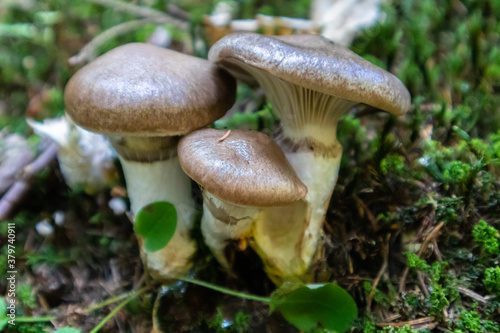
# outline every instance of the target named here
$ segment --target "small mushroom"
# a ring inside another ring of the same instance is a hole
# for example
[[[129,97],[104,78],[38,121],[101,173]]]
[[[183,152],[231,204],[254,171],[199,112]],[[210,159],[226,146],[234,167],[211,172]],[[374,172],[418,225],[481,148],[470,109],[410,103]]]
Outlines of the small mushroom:
[[[297,210],[272,209],[264,212],[272,222],[263,217],[255,223],[254,234],[257,251],[263,255],[264,262],[270,264],[266,269],[271,278],[278,283],[290,278],[308,279],[312,264],[318,251],[324,217],[337,178],[342,148],[336,137],[337,123],[341,116],[361,102],[397,115],[404,114],[410,107],[410,94],[400,80],[393,75],[365,60],[349,50],[322,37],[307,35],[283,36],[275,37],[249,33],[237,33],[224,37],[212,47],[208,59],[222,66],[239,77],[253,76],[263,88],[281,121],[281,133],[275,138],[300,178],[308,188],[306,199],[308,210],[302,228],[287,228],[290,218],[296,219]],[[273,241],[287,236],[289,242]],[[282,228],[276,228],[277,223],[282,224]]]
[[[133,213],[152,202],[168,201],[176,207],[178,215],[177,229],[169,244],[159,251],[150,253],[143,251],[144,260],[155,277],[164,278],[185,274],[191,265],[191,258],[197,247],[189,235],[193,225],[195,207],[191,190],[191,183],[180,167],[177,155],[177,143],[182,135],[211,123],[222,116],[235,101],[235,82],[231,76],[205,60],[147,44],[134,43],[121,46],[110,51],[79,70],[70,80],[65,90],[66,114],[78,125],[94,132],[106,134],[119,155],[124,172]]]
[[[218,261],[226,268],[230,266],[224,255],[224,249],[230,239],[236,240],[248,236],[253,224],[262,208],[289,205],[305,196],[307,188],[299,179],[279,147],[273,140],[263,133],[250,131],[234,130],[227,135],[226,131],[211,129],[203,129],[185,136],[179,143],[179,160],[184,172],[200,185],[204,200],[201,229],[206,243]]]

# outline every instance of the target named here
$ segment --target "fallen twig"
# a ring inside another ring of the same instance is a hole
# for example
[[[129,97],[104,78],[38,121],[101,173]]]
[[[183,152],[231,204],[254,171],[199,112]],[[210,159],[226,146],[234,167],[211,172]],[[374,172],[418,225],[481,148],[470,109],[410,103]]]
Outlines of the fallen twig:
[[[367,299],[367,310],[371,309],[371,305],[374,294],[377,286],[381,279],[381,278],[387,269],[388,265],[388,250],[389,246],[388,242],[390,238],[390,234],[388,235],[387,236],[386,242],[384,245],[384,251],[383,256],[384,254],[383,264],[378,273],[376,278],[375,279],[373,284],[372,289]]]
[[[390,316],[385,318],[385,322],[391,322],[400,318],[401,318],[401,315],[399,314],[394,314]]]
[[[436,255],[437,260],[441,262],[442,260],[443,262],[443,259],[437,243],[436,239],[433,239],[434,254]]]
[[[153,18],[149,18],[130,21],[116,25],[98,35],[82,48],[80,52],[68,60],[69,65],[73,66],[76,65],[93,60],[96,56],[96,52],[99,47],[111,39],[134,30],[142,26],[153,23],[158,24],[170,23],[171,18],[159,17],[155,17]]]
[[[138,17],[148,18],[161,17],[169,20],[174,25],[184,25],[188,23],[173,17],[161,11],[146,7],[135,5],[131,3],[115,0],[86,0],[89,2],[100,5],[112,8],[116,10],[134,15]]]
[[[110,320],[124,307],[133,299],[137,297],[149,289],[150,288],[144,288],[142,289],[134,292],[130,294],[127,294],[127,298],[123,301],[106,316],[90,333],[96,333]],[[117,300],[113,300],[114,303]]]
[[[177,18],[181,20],[189,21],[191,18],[191,16],[189,12],[183,10],[176,5],[171,3],[170,2],[167,6],[167,10],[169,14],[170,15],[175,18]]]
[[[463,294],[470,297],[479,302],[483,303],[487,303],[492,297],[493,296],[482,296],[470,290],[463,287],[457,287],[458,291]]]
[[[45,167],[55,159],[57,152],[57,148],[55,144],[52,144],[40,154],[36,160],[24,168],[20,179],[14,183],[0,201],[0,221],[5,221],[14,207],[24,196],[30,188],[32,179],[39,171]]]
[[[366,204],[366,203],[361,200],[358,196],[354,195],[354,198],[357,204],[363,209],[363,213],[367,215],[366,216],[368,219],[373,230],[376,231],[378,230],[378,225],[376,217],[373,214],[369,208]]]
[[[420,272],[417,273],[417,274],[420,286],[422,290],[422,291],[425,295],[425,297],[429,297],[429,292],[428,292],[426,284],[425,285],[424,273]]]
[[[218,139],[218,141],[219,143],[226,139],[229,135],[231,132],[231,130],[228,130],[222,137]]]
[[[111,297],[102,302],[93,305],[84,310],[87,312],[91,312],[104,307],[122,300],[126,298],[135,297],[142,294],[143,293],[148,290],[149,290],[149,287],[145,287],[138,290],[133,290],[127,293],[126,293]]]
[[[68,60],[68,62],[71,66],[93,60],[98,47],[111,39],[123,34],[127,33],[147,24],[169,24],[177,28],[184,30],[188,30],[189,24],[187,21],[177,18],[160,11],[146,7],[139,6],[129,3],[113,0],[87,0],[87,1],[140,17],[143,19],[133,20],[119,24],[103,32],[90,41],[87,45],[85,45],[79,53]]]
[[[422,329],[426,328],[428,329],[432,329],[437,326],[437,323],[435,322],[433,317],[424,317],[426,318],[421,318],[409,321],[400,322],[396,323],[391,323],[387,322],[383,323],[376,323],[377,326],[382,327],[388,326],[395,327],[399,327],[397,328],[403,327],[406,325],[410,325],[412,329],[419,328],[417,329]]]

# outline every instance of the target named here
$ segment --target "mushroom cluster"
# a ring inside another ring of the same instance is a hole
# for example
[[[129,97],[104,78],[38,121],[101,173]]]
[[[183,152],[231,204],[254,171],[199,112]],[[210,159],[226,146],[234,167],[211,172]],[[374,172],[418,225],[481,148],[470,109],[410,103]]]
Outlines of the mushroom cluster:
[[[336,137],[337,123],[341,116],[361,102],[397,115],[404,114],[410,107],[410,93],[398,78],[365,60],[349,50],[322,37],[307,35],[279,36],[268,36],[251,33],[239,33],[226,36],[217,42],[210,50],[209,59],[225,68],[236,77],[248,80],[249,75],[256,80],[265,92],[281,121],[281,132],[276,136],[276,140],[299,177],[308,188],[308,193],[304,200],[307,204],[298,203],[291,208],[274,208],[263,211],[255,224],[253,235],[257,252],[262,256],[268,276],[277,283],[292,279],[309,280],[313,262],[319,250],[323,222],[338,173],[342,148]]]
[[[263,260],[265,270],[277,285],[290,280],[310,281],[314,262],[321,247],[322,226],[338,172],[342,148],[336,137],[337,122],[341,116],[361,102],[397,115],[405,113],[410,107],[410,95],[402,83],[393,75],[373,65],[352,52],[321,37],[308,35],[266,36],[253,33],[234,33],[219,40],[210,51],[208,61],[150,45],[138,43],[121,46],[100,57],[76,73],[67,85],[65,94],[66,112],[72,121],[88,130],[108,135],[119,156],[124,171],[133,214],[154,201],[167,201],[175,205],[178,215],[177,229],[169,243],[160,251],[149,253],[141,248],[143,260],[155,277],[162,280],[187,274],[197,246],[190,235],[194,223],[195,207],[191,191],[191,178],[200,186],[203,196],[203,213],[201,225],[204,240],[222,266],[229,270],[232,266],[223,253],[229,240],[251,239],[250,244]],[[230,132],[204,128],[223,116],[235,101],[235,80],[228,72],[238,79],[261,85],[282,123],[274,140],[260,132],[234,130]]]

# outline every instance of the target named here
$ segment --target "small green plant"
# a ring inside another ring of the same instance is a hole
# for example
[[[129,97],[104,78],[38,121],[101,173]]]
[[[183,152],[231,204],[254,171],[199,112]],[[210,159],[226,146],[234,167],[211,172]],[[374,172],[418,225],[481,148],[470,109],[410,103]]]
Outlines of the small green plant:
[[[363,333],[377,333],[376,325],[372,320],[366,319],[364,320]]]
[[[15,328],[16,332],[29,333],[35,333],[44,332],[48,328],[46,322],[56,319],[53,317],[35,317],[19,316],[11,317],[11,314],[8,313],[7,302],[3,297],[0,297],[0,331],[4,332],[3,331],[6,326],[11,325]]]
[[[431,291],[429,299],[430,303],[430,308],[429,310],[430,314],[436,318],[441,319],[443,314],[443,310],[450,305],[450,300],[458,299],[458,291],[454,287],[447,275],[443,274],[443,269],[449,264],[446,262],[434,262],[431,267]],[[447,287],[443,287],[442,280]]]
[[[405,254],[407,258],[407,266],[411,268],[413,268],[418,271],[426,272],[430,272],[431,266],[427,264],[428,263],[424,260],[419,258],[420,257],[416,254],[411,252],[405,252]]]
[[[487,320],[482,320],[479,314],[475,311],[462,311],[459,316],[459,319],[456,324],[456,328],[465,332],[478,333],[493,333],[500,332],[500,327],[495,323],[491,321]]]
[[[410,172],[408,167],[405,164],[404,157],[400,155],[396,154],[388,154],[380,163],[380,169],[384,175],[390,172],[400,177],[404,177],[408,176]]]
[[[473,236],[477,245],[479,245],[483,253],[486,253],[492,255],[498,255],[500,246],[499,241],[499,232],[494,227],[489,225],[486,221],[482,219],[479,223],[474,226],[473,231]]]
[[[446,223],[461,222],[461,217],[457,213],[463,205],[463,199],[460,197],[442,197],[436,204],[436,219],[440,221],[444,221]]]
[[[430,294],[430,310],[429,310],[431,315],[437,318],[442,318],[442,312],[445,307],[449,305],[449,302],[446,295],[445,290],[441,284],[435,284],[432,286],[432,290]]]
[[[35,333],[46,332],[48,329],[48,325],[47,325],[43,323],[20,323],[17,328],[18,333]]]
[[[32,289],[30,285],[24,284],[20,284],[17,289],[17,295],[20,302],[31,309],[35,308],[36,304],[36,298],[32,291]]]
[[[210,321],[208,323],[209,328],[214,329],[216,333],[229,332],[230,330],[229,328],[225,329],[227,328],[225,327],[230,327],[230,324],[226,322],[225,318],[224,320],[224,315],[221,308],[217,308],[217,312],[214,318]]]
[[[430,294],[428,300],[429,313],[434,317],[440,319],[443,314],[443,310],[450,305],[450,301],[458,299],[459,295],[454,285],[453,280],[449,274],[443,274],[444,268],[449,264],[446,262],[434,262],[431,266],[424,260],[420,259],[416,254],[409,252],[405,252],[408,267],[427,274],[431,276],[430,287]]]
[[[308,332],[312,331],[319,326],[326,329],[339,332],[345,332],[350,329],[352,323],[357,317],[357,307],[355,302],[347,292],[333,283],[305,285],[286,283],[271,295],[270,310],[281,312],[285,319],[299,329]]]
[[[154,202],[140,209],[135,218],[134,230],[138,236],[142,237],[145,245],[145,249],[149,252],[155,252],[165,247],[173,236],[177,225],[177,213],[175,207],[171,203],[165,202]]]
[[[400,328],[396,327],[384,327],[382,331],[378,331],[380,332],[387,333],[417,333],[417,330],[413,330],[410,325],[406,325]]]
[[[54,250],[52,246],[48,245],[48,246],[43,247],[36,253],[31,253],[27,254],[27,264],[30,266],[35,266],[45,264],[53,265],[54,266],[71,262],[78,256],[78,248],[73,248],[69,250]]]
[[[366,281],[363,284],[364,291],[366,296],[371,294],[375,302],[380,305],[386,306],[390,306],[398,296],[398,294],[396,290],[390,281],[386,280],[381,280],[377,287],[373,291],[373,283]]]
[[[356,304],[352,298],[344,289],[333,283],[312,284],[290,283],[286,283],[272,293],[270,297],[264,297],[247,294],[235,291],[206,282],[186,277],[177,279],[201,286],[230,295],[269,304],[271,312],[277,311],[281,313],[287,321],[299,329],[306,332],[318,332],[319,329],[341,333],[348,331],[356,318],[358,312]]]
[[[493,293],[499,297],[500,297],[500,266],[495,266],[497,267],[490,267],[485,270],[485,273],[484,284],[487,291]]]
[[[452,161],[446,165],[446,168],[443,173],[443,177],[445,182],[457,184],[462,184],[466,182],[470,175],[471,170],[471,166],[469,164],[458,161]]]
[[[226,320],[223,313],[221,308],[218,308],[215,317],[208,324],[209,327],[213,329],[218,333],[228,332],[235,333],[243,333],[248,331],[249,325],[249,316],[243,312],[239,311],[235,314],[233,321]]]
[[[237,333],[243,333],[248,331],[249,325],[249,316],[246,314],[240,311],[238,311],[234,317],[234,321],[232,327],[234,332]]]

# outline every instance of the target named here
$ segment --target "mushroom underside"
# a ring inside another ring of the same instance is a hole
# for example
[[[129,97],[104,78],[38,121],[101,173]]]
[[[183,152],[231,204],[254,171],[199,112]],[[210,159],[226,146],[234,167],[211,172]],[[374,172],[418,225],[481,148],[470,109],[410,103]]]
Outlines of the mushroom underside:
[[[299,279],[303,281],[309,281],[312,266],[319,248],[322,235],[322,227],[328,205],[337,179],[341,156],[342,148],[336,137],[337,124],[340,118],[355,106],[357,102],[318,92],[286,81],[276,77],[265,71],[239,61],[233,60],[229,68],[239,66],[254,77],[263,89],[281,121],[280,133],[274,139],[282,149],[300,179],[309,189],[305,198],[289,207],[263,209],[253,227],[254,248],[263,260],[266,270],[273,281],[279,284],[287,280]]]

